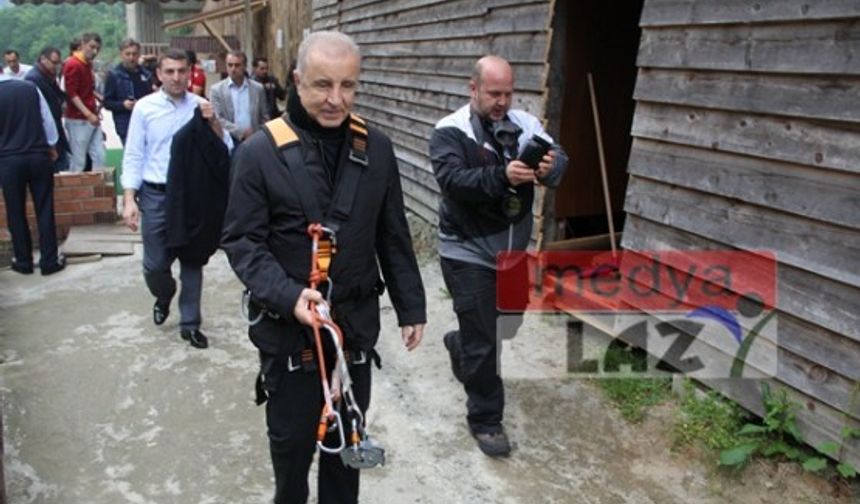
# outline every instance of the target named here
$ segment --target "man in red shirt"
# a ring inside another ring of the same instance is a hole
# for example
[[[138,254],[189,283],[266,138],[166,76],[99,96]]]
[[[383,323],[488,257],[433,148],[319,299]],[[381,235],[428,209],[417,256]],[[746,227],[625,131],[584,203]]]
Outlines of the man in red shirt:
[[[196,52],[192,50],[187,50],[186,52],[188,56],[190,68],[190,72],[188,86],[188,91],[205,98],[206,77],[204,70],[199,67]]]
[[[63,74],[66,90],[67,99],[64,117],[71,151],[70,172],[80,172],[84,170],[87,153],[91,158],[93,167],[99,168],[104,166],[105,156],[103,136],[100,126],[100,119],[95,90],[95,80],[92,67],[92,62],[98,54],[101,46],[101,37],[94,33],[86,33],[82,35],[80,48],[66,62],[63,68]]]

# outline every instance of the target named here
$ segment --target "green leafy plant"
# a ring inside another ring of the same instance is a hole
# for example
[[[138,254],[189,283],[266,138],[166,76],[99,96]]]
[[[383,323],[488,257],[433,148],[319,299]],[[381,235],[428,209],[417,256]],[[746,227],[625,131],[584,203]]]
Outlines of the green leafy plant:
[[[805,471],[819,473],[831,466],[828,457],[838,460],[844,442],[850,438],[860,438],[860,429],[846,426],[842,429],[840,441],[827,441],[816,447],[817,453],[813,453],[803,446],[805,442],[796,424],[796,412],[800,405],[788,398],[786,391],[782,389],[774,393],[766,383],[762,385],[762,398],[765,414],[760,423],[745,423],[738,432],[739,442],[720,452],[719,465],[740,468],[755,456],[760,456],[768,458],[780,457],[799,462]],[[855,478],[858,470],[848,462],[838,462],[834,468],[845,479]]]

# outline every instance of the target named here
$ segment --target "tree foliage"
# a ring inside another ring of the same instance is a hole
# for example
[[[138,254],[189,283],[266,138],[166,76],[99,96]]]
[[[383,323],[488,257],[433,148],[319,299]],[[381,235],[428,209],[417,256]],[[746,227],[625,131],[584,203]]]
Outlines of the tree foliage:
[[[67,54],[70,41],[87,32],[96,32],[102,37],[102,50],[97,60],[98,65],[111,65],[118,61],[118,44],[126,36],[125,13],[124,4],[107,5],[100,4],[52,5],[28,5],[0,8],[0,52],[12,49],[19,51],[22,63],[31,64],[35,62],[39,53],[44,47],[53,46],[61,50],[63,57]]]

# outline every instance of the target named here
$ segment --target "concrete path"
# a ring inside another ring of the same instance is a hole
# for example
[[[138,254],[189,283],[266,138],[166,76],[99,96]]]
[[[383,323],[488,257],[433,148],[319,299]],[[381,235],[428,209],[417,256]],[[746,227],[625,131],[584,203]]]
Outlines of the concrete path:
[[[139,248],[135,255],[73,266],[49,278],[0,271],[0,382],[6,445],[5,464],[9,503],[116,504],[245,504],[270,502],[272,481],[262,408],[254,407],[252,387],[258,365],[239,313],[240,285],[220,252],[204,270],[204,331],[210,336],[210,349],[195,350],[179,339],[175,304],[169,321],[161,328],[151,323],[151,299],[142,283]],[[464,393],[452,377],[440,335],[456,325],[435,262],[423,267],[430,307],[430,322],[423,346],[411,354],[402,349],[393,311],[385,298],[380,348],[384,368],[374,374],[373,402],[369,415],[371,432],[387,446],[388,465],[365,472],[362,481],[362,503],[608,503],[829,502],[792,472],[767,489],[756,480],[742,481],[722,479],[701,463],[670,451],[666,433],[672,416],[654,417],[641,426],[628,426],[590,384],[558,375],[564,352],[562,330],[533,318],[515,340],[506,343],[505,360],[508,405],[506,426],[517,448],[508,460],[490,460],[477,450],[464,424]]]

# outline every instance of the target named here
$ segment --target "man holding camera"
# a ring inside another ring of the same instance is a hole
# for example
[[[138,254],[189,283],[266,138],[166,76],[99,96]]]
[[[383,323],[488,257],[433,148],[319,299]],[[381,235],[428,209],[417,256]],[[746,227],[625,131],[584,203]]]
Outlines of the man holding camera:
[[[471,102],[437,123],[429,145],[433,169],[442,194],[439,227],[439,248],[442,272],[458,318],[459,330],[445,333],[444,343],[450,355],[454,375],[464,386],[467,397],[467,421],[480,449],[489,457],[509,456],[511,447],[502,425],[504,405],[504,390],[497,363],[496,269],[523,268],[525,264],[497,264],[496,253],[513,250],[525,250],[528,245],[533,221],[532,207],[535,183],[556,187],[567,165],[567,156],[543,129],[539,120],[527,112],[511,108],[514,85],[513,69],[504,58],[490,55],[477,60],[470,83]],[[511,337],[520,323],[504,323]]]

